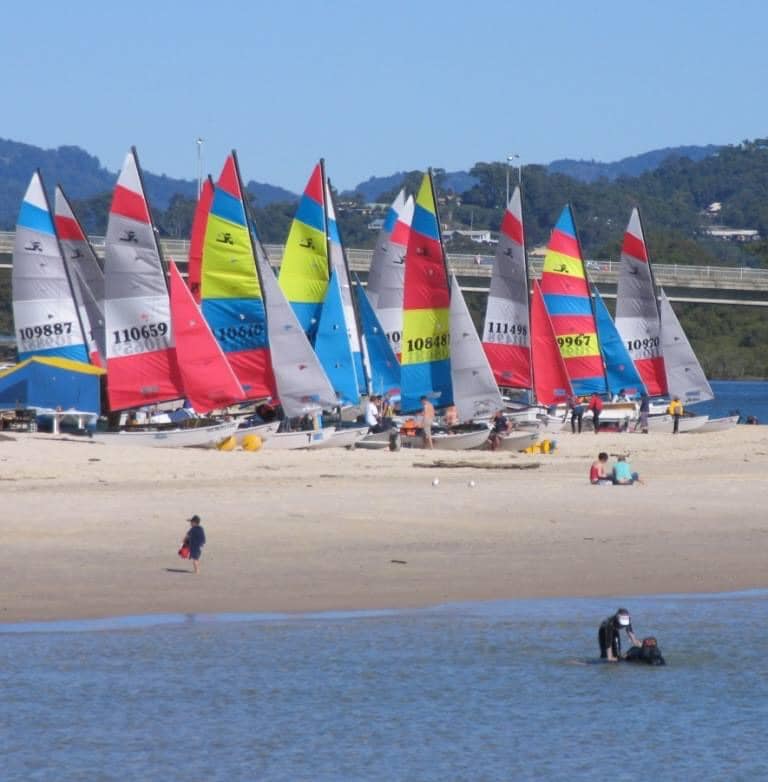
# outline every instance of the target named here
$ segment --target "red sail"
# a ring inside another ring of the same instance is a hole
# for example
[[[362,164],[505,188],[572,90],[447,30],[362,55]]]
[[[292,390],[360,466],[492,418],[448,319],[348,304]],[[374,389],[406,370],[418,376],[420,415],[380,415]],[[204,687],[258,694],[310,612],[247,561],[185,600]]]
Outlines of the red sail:
[[[197,413],[206,413],[243,400],[245,395],[239,382],[195,301],[192,293],[185,284],[175,263],[170,261],[170,297],[172,328],[177,358],[186,397]]]
[[[214,195],[214,185],[210,175],[203,183],[193,219],[188,257],[188,284],[196,302],[200,303],[201,267],[204,240],[208,218]]]
[[[545,405],[556,404],[566,401],[573,392],[565,365],[543,297],[538,280],[534,280],[531,301],[531,335],[532,339],[531,352],[535,395],[538,402]]]

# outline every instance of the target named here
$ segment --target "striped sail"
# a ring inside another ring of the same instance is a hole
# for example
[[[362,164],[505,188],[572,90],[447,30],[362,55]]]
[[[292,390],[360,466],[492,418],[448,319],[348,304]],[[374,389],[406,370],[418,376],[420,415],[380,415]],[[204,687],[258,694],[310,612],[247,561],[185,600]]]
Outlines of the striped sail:
[[[404,264],[410,230],[414,209],[414,202],[412,197],[405,198],[405,191],[401,190],[389,210],[375,247],[369,273],[367,290],[370,301],[395,353],[399,356],[401,349],[403,312]]]
[[[593,284],[592,289],[599,340],[605,368],[608,391],[612,394],[625,394],[631,396],[638,395],[646,391],[644,384],[617,329],[597,288]]]
[[[275,396],[275,385],[272,371],[267,333],[265,307],[255,261],[255,252],[251,237],[236,154],[232,152],[226,161],[216,185],[206,226],[202,254],[200,296],[202,312],[248,398],[253,399]]]
[[[103,307],[104,293],[104,274],[93,248],[61,187],[57,186],[55,191],[54,204],[55,225],[63,255],[67,267],[85,336],[91,363],[101,367],[105,361],[105,341]]]
[[[404,413],[421,408],[420,396],[429,396],[438,406],[447,406],[453,403],[450,362],[450,298],[445,257],[440,232],[431,171],[424,175],[416,201],[405,261],[405,270],[401,364],[401,408]]]
[[[450,327],[451,374],[453,390],[453,398],[461,422],[480,418],[488,418],[504,407],[499,390],[478,334],[455,276],[451,276]]]
[[[524,238],[520,188],[516,187],[502,219],[500,234],[493,267],[483,332],[483,346],[498,385],[511,388],[531,388],[530,318],[529,313],[529,283]]]
[[[356,292],[367,361],[372,394],[389,395],[399,394],[401,382],[400,365],[384,330],[369,299],[366,291],[356,278]]]
[[[196,302],[200,302],[201,267],[207,222],[213,200],[215,187],[212,179],[209,175],[203,182],[193,217],[188,255],[188,284]]]
[[[549,405],[563,403],[572,395],[573,391],[549,314],[545,305],[539,282],[534,279],[531,301],[531,351],[534,393],[538,404]]]
[[[312,347],[295,311],[284,294],[274,274],[262,245],[254,234],[254,245],[256,253],[256,260],[266,305],[268,333],[274,374],[280,403],[286,416],[290,418],[336,407],[339,403],[331,384]]]
[[[197,413],[205,413],[228,406],[244,399],[244,391],[195,301],[192,293],[183,279],[175,263],[170,261],[170,295],[173,338],[186,398]]]
[[[322,163],[318,163],[314,169],[299,203],[286,243],[279,275],[279,284],[287,299],[291,304],[305,332],[313,341],[329,279],[329,265],[325,214]]]
[[[574,393],[581,395],[595,393],[604,394],[607,390],[596,326],[582,255],[570,206],[568,204],[563,210],[550,238],[544,263],[541,281],[541,288]]]
[[[665,395],[667,391],[666,376],[660,341],[660,318],[651,264],[644,237],[639,210],[634,208],[623,239],[617,290],[616,315],[615,324],[648,391],[651,396]]]
[[[19,362],[35,356],[58,357],[84,362],[89,360],[87,346],[67,269],[57,237],[40,173],[35,171],[23,199],[16,226],[13,256],[12,283],[13,311]]]
[[[352,354],[352,370],[359,394],[367,393],[366,375],[363,367],[362,350],[355,305],[352,294],[350,276],[347,262],[336,217],[334,202],[329,182],[326,178],[325,187],[326,222],[328,237],[328,247],[331,272],[336,275],[340,289],[347,340]]]
[[[714,394],[701,366],[663,289],[660,289],[660,315],[661,325],[660,332],[661,346],[665,369],[668,392],[671,396],[676,396],[685,404],[706,401],[714,398]]]
[[[107,385],[110,409],[114,411],[183,397],[184,393],[176,360],[171,326],[170,307],[165,270],[145,195],[136,153],[133,148],[126,157],[115,188],[109,214],[105,247],[105,311]]]

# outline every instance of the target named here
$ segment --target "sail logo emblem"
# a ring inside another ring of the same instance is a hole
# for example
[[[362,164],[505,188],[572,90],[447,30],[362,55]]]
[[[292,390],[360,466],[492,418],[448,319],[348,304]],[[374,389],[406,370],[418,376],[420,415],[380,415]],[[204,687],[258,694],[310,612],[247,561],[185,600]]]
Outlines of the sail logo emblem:
[[[514,255],[512,247],[508,247],[504,252],[503,254],[506,256],[511,258]]]
[[[80,249],[75,249],[70,256],[71,260],[75,260],[79,259],[83,257],[83,255]]]
[[[310,237],[306,237],[305,239],[299,242],[299,246],[306,248],[314,248],[314,242],[312,238]]]
[[[405,261],[405,255],[399,255],[398,258],[393,260],[393,263],[399,265],[404,265]]]
[[[224,232],[217,235],[216,240],[217,242],[229,245],[234,245],[234,240],[230,232]]]
[[[119,237],[119,241],[128,242],[138,243],[138,239],[134,230],[126,230],[124,234]]]
[[[43,248],[41,242],[37,240],[33,240],[30,244],[24,247],[25,250],[33,252],[43,252]]]

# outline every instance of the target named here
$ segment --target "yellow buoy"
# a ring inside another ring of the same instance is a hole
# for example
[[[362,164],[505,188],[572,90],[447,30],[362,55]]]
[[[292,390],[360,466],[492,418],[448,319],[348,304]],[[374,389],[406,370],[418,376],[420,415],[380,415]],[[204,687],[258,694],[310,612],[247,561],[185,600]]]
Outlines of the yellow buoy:
[[[255,434],[248,434],[243,437],[241,445],[243,450],[252,452],[260,450],[262,446],[262,438]]]
[[[221,451],[232,451],[236,446],[236,439],[234,436],[230,436],[230,437],[224,440],[217,445],[217,449]]]

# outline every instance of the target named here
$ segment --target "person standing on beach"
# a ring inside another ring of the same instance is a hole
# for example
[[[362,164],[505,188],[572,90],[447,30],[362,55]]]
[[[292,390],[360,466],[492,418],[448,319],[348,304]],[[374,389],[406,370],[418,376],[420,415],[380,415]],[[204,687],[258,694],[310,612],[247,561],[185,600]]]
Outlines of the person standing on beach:
[[[666,412],[673,417],[673,434],[679,433],[679,421],[684,412],[683,405],[678,396],[674,396],[668,407]]]
[[[578,427],[578,433],[582,433],[582,423],[584,410],[584,406],[581,400],[575,394],[568,399],[568,407],[571,412],[571,429],[573,434],[575,434]]]
[[[432,427],[435,416],[435,408],[426,396],[422,396],[420,400],[422,404],[421,421],[422,424],[425,448],[429,449],[433,449],[432,434]]]
[[[593,425],[595,434],[597,434],[599,430],[600,422],[599,424],[600,415],[603,409],[603,402],[597,393],[593,393],[590,400],[588,409],[592,411],[593,415]]]
[[[202,549],[206,542],[206,538],[204,529],[201,525],[201,518],[196,514],[189,519],[190,528],[184,539],[184,544],[189,546],[190,552],[189,557],[193,565],[193,572],[198,575],[200,571],[200,560]]]
[[[621,640],[620,635],[621,629],[625,631],[633,646],[641,646],[632,629],[630,613],[624,608],[619,608],[615,614],[605,619],[600,625],[598,633],[598,638],[600,649],[600,657],[609,661],[618,661],[621,657]]]
[[[642,433],[647,434],[648,432],[648,421],[650,409],[650,399],[647,393],[643,392],[641,396],[639,407],[639,421],[638,425]]]

